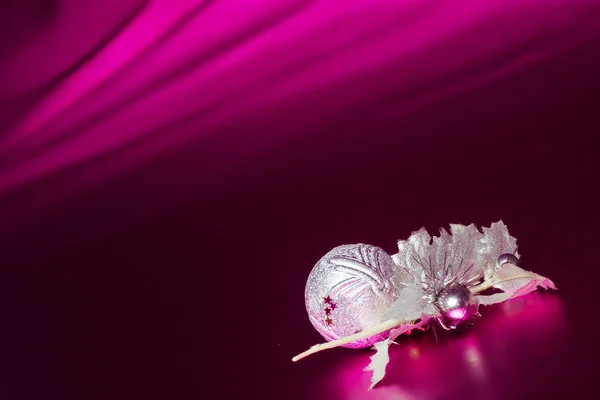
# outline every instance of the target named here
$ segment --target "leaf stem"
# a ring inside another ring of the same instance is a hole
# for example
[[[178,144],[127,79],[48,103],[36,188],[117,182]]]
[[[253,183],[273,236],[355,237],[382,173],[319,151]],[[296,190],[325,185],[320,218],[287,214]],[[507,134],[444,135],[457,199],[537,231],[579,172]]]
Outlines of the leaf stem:
[[[304,352],[299,354],[291,359],[295,362],[312,354],[325,350],[341,346],[348,343],[367,338],[376,334],[384,332],[399,325],[409,322],[404,320],[392,319],[379,324],[374,327],[355,334],[328,342],[315,345]]]
[[[535,278],[539,280],[544,278],[536,274],[532,273],[518,275],[496,280],[492,279],[481,284],[477,286],[470,288],[471,292],[474,294],[479,293],[492,287],[500,283],[512,280],[526,278]]]

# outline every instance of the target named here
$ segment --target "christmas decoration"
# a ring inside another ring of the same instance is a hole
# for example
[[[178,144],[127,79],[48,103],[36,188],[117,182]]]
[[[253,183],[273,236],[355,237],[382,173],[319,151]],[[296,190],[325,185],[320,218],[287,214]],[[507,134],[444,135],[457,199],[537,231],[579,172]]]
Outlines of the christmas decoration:
[[[439,236],[433,237],[423,228],[398,243],[399,252],[391,256],[378,247],[364,244],[346,245],[336,247],[319,260],[309,275],[305,293],[305,301],[310,322],[328,342],[316,345],[292,359],[297,361],[311,354],[327,349],[341,346],[353,348],[373,347],[376,351],[366,369],[372,371],[371,388],[383,378],[389,358],[388,347],[398,336],[416,329],[425,329],[435,323],[448,330],[470,324],[479,316],[478,306],[495,304],[532,292],[538,288],[557,289],[551,280],[519,267],[516,239],[511,237],[505,224],[500,221],[480,230],[474,225],[450,224],[450,232],[441,228]],[[494,294],[486,294],[487,289],[496,289]]]

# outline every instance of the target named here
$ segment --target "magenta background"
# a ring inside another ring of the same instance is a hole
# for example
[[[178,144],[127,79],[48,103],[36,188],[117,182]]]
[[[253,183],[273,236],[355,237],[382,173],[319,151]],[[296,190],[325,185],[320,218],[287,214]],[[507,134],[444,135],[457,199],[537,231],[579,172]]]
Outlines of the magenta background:
[[[591,0],[419,1],[255,1],[6,0],[0,16],[0,399],[218,398],[313,399],[591,398],[596,395],[597,338],[596,280],[600,279],[597,143],[600,130],[600,2]],[[487,224],[502,218],[519,241],[525,267],[555,280],[559,293],[539,293],[483,310],[483,320],[462,335],[442,335],[438,344],[427,334],[408,338],[392,349],[388,375],[378,389],[367,393],[369,375],[362,372],[370,352],[338,349],[293,364],[289,358],[321,339],[308,322],[303,303],[304,281],[315,262],[332,247],[347,243],[367,242],[394,253],[396,240],[423,226],[433,230],[450,222]]]

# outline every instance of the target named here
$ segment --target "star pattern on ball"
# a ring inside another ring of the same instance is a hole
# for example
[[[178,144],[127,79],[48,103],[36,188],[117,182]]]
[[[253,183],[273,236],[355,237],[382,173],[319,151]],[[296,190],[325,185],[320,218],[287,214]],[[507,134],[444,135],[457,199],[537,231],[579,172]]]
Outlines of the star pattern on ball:
[[[333,321],[331,317],[332,312],[337,308],[337,305],[333,300],[329,294],[328,296],[323,298],[325,306],[323,310],[324,310],[326,317],[325,322],[328,326],[333,324]]]

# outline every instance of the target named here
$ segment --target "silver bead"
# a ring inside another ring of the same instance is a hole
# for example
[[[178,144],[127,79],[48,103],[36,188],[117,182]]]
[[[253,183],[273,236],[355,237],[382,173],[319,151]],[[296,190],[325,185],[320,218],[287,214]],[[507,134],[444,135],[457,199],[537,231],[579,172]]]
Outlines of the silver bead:
[[[337,246],[319,260],[309,275],[305,292],[305,302],[310,321],[318,332],[328,341],[351,335],[373,327],[382,321],[383,314],[397,298],[397,287],[401,279],[398,275],[401,269],[396,267],[390,255],[378,247],[362,244]],[[345,345],[345,347],[356,348],[368,347],[385,338],[386,332],[379,335]]]
[[[513,265],[518,266],[520,260],[514,255],[509,253],[505,253],[500,255],[497,260],[497,266],[501,266],[506,263],[509,263]]]
[[[477,305],[474,297],[470,290],[465,286],[457,283],[451,283],[439,292],[434,302],[435,307],[440,311],[441,315],[439,319],[440,324],[446,329],[454,329],[462,323],[471,319],[477,312]]]

